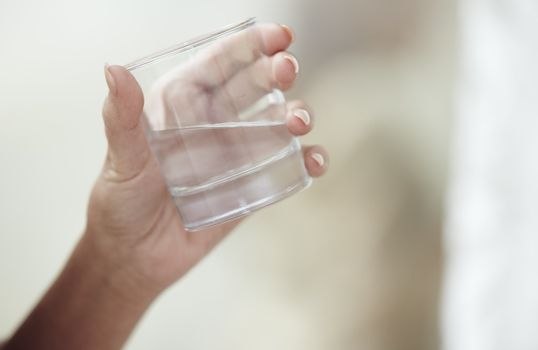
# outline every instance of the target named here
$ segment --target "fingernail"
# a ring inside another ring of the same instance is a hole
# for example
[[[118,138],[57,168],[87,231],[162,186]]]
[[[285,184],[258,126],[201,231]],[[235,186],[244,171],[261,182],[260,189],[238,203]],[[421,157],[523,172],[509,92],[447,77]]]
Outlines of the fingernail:
[[[299,63],[297,59],[293,56],[289,55],[285,55],[284,58],[291,62],[293,65],[295,69],[295,74],[298,74],[299,72]]]
[[[105,77],[109,90],[112,95],[115,95],[117,90],[116,89],[116,84],[113,76],[110,70],[110,65],[107,63],[105,63],[104,72],[105,70]]]
[[[307,110],[302,109],[298,109],[294,111],[294,116],[300,119],[306,126],[310,125],[311,121],[310,115]]]
[[[295,35],[293,31],[289,26],[285,25],[281,25],[282,28],[286,31],[289,36],[292,43],[295,42]]]
[[[321,167],[323,167],[325,163],[324,157],[321,154],[317,153],[313,153],[311,156],[318,164]]]

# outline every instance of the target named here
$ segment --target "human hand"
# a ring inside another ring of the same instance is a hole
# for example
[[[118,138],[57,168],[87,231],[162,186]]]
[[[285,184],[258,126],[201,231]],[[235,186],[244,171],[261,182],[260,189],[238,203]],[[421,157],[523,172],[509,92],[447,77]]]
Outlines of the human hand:
[[[148,145],[141,120],[144,102],[141,89],[131,74],[121,66],[106,66],[105,73],[110,92],[105,102],[103,111],[108,147],[105,164],[92,192],[88,210],[87,228],[83,241],[90,245],[101,261],[112,269],[120,271],[120,281],[130,287],[134,285],[151,295],[156,295],[183,275],[203,257],[237,225],[238,221],[228,223],[196,233],[187,232],[183,227],[180,217],[161,174],[158,164]],[[220,105],[211,99],[195,99],[210,88],[214,91],[214,99],[220,98],[219,89],[224,89],[227,84],[247,85],[249,75],[244,72],[254,69],[259,70],[256,75],[264,78],[263,84],[286,90],[291,87],[298,73],[298,61],[290,54],[285,52],[293,40],[293,35],[287,27],[274,24],[257,24],[255,33],[237,37],[222,48],[222,52],[209,52],[207,57],[185,67],[175,80],[175,86],[189,93],[187,101],[198,100],[197,108],[210,108],[210,104]],[[228,71],[211,74],[215,55],[224,55],[252,45],[262,46],[269,58],[259,62],[254,57],[240,65],[230,66]],[[287,124],[290,133],[299,136],[310,132],[313,124],[312,111],[301,101],[290,101],[287,105],[289,118]],[[318,146],[307,146],[303,148],[306,168],[312,177],[322,176],[328,167],[328,157],[324,149]],[[188,104],[180,105],[175,108],[188,108]]]
[[[4,349],[120,349],[149,305],[164,289],[182,276],[204,256],[237,225],[237,221],[195,233],[185,231],[180,217],[162,176],[156,159],[150,150],[141,117],[144,103],[141,89],[131,74],[120,65],[105,68],[105,74],[110,91],[105,103],[103,113],[108,144],[107,156],[101,173],[93,189],[88,208],[86,231],[63,270],[44,296],[6,344]],[[211,104],[219,106],[220,88],[232,83],[248,86],[244,72],[251,69],[261,70],[254,75],[261,77],[267,87],[276,86],[286,91],[296,78],[297,68],[296,60],[284,52],[292,41],[292,35],[288,28],[274,24],[263,24],[256,27],[255,33],[226,44],[221,52],[208,52],[207,60],[201,59],[177,76],[183,84],[174,78],[162,93],[179,88],[179,95],[197,101],[196,108],[211,108]],[[212,58],[232,54],[249,45],[262,45],[268,58],[263,61],[255,60],[231,67],[237,71],[216,83],[220,75],[210,75]],[[312,129],[312,113],[301,100],[287,103],[288,115],[287,128],[292,135],[304,135]],[[323,175],[328,165],[327,153],[320,146],[308,146],[303,148],[306,169],[314,177]],[[196,81],[196,72],[204,72],[205,82]],[[193,105],[177,103],[174,107],[186,110]],[[210,86],[213,93],[208,95],[204,89]],[[186,165],[180,172],[190,171]]]

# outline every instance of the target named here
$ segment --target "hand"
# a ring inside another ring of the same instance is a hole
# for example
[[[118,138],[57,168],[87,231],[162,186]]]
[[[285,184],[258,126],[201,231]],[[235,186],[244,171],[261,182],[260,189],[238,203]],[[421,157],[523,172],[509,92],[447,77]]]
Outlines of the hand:
[[[201,232],[191,233],[184,230],[180,217],[167,189],[156,160],[150,151],[141,121],[142,109],[144,104],[142,92],[132,75],[121,66],[107,66],[105,73],[110,92],[106,100],[103,113],[109,147],[103,170],[94,187],[89,205],[87,227],[84,239],[94,247],[101,260],[122,271],[124,275],[122,281],[128,280],[151,293],[157,294],[182,276],[203,257],[237,225],[238,221],[228,223]],[[200,59],[181,68],[173,80],[176,87],[189,92],[189,101],[196,99],[199,108],[209,108],[214,101],[195,97],[204,95],[211,88],[216,99],[220,97],[219,90],[230,84],[243,85],[248,84],[249,70],[260,70],[256,75],[263,77],[264,84],[285,90],[291,87],[298,71],[297,61],[286,50],[293,40],[293,35],[287,27],[274,24],[257,24],[254,31],[246,32],[219,46],[219,51],[209,51]],[[295,135],[304,135],[312,129],[312,111],[301,101],[290,101],[288,105],[288,131]],[[252,45],[261,46],[269,58],[257,59],[253,56],[243,56],[242,64],[214,70],[215,59]],[[303,147],[307,171],[314,177],[323,175],[327,168],[328,160],[327,154],[320,146]],[[172,89],[169,81],[166,90]],[[183,108],[181,104],[174,107]]]
[[[93,190],[89,204],[86,231],[60,275],[23,323],[5,345],[5,349],[117,349],[122,346],[147,308],[159,293],[183,275],[204,256],[227,234],[237,225],[238,221],[196,233],[186,232],[146,140],[141,118],[144,101],[140,87],[130,73],[120,66],[106,67],[105,73],[110,92],[106,100],[103,112],[107,139],[109,145],[105,164]],[[210,86],[218,99],[219,88],[231,84],[247,84],[241,78],[248,69],[261,69],[259,76],[268,84],[278,86],[284,90],[290,87],[296,77],[296,61],[283,51],[291,44],[292,36],[288,28],[272,24],[264,24],[256,26],[255,35],[239,36],[223,45],[220,51],[207,52],[206,60],[202,59],[178,76],[185,82],[179,85],[181,91],[200,91],[203,97],[205,89]],[[260,60],[243,61],[243,65],[235,65],[225,79],[218,75],[204,74],[205,81],[196,80],[196,72],[209,72],[214,63],[211,59],[237,52],[238,48],[261,44],[270,58],[260,64]],[[295,135],[305,135],[312,127],[312,113],[301,100],[288,103],[288,130]],[[307,169],[314,178],[323,175],[328,165],[326,152],[318,146],[303,147]],[[207,99],[198,108],[207,108],[214,99]]]

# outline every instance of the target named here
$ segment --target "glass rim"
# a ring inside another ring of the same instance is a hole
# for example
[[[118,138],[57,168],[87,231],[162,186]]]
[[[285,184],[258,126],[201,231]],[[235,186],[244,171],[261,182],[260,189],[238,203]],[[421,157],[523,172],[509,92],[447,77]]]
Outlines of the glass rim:
[[[229,25],[221,29],[189,40],[141,58],[129,63],[123,66],[128,70],[133,71],[137,69],[157,62],[167,57],[188,51],[227,35],[243,30],[256,22],[256,17],[251,17],[251,18],[236,24]]]

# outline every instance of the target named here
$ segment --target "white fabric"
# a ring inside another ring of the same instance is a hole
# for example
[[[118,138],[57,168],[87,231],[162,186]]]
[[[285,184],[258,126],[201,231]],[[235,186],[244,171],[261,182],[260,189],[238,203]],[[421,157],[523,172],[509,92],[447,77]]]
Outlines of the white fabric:
[[[461,0],[461,7],[463,51],[462,82],[460,88],[459,119],[456,131],[454,170],[450,195],[446,237],[447,262],[443,302],[443,341],[445,350],[479,350],[538,349],[538,0]]]

